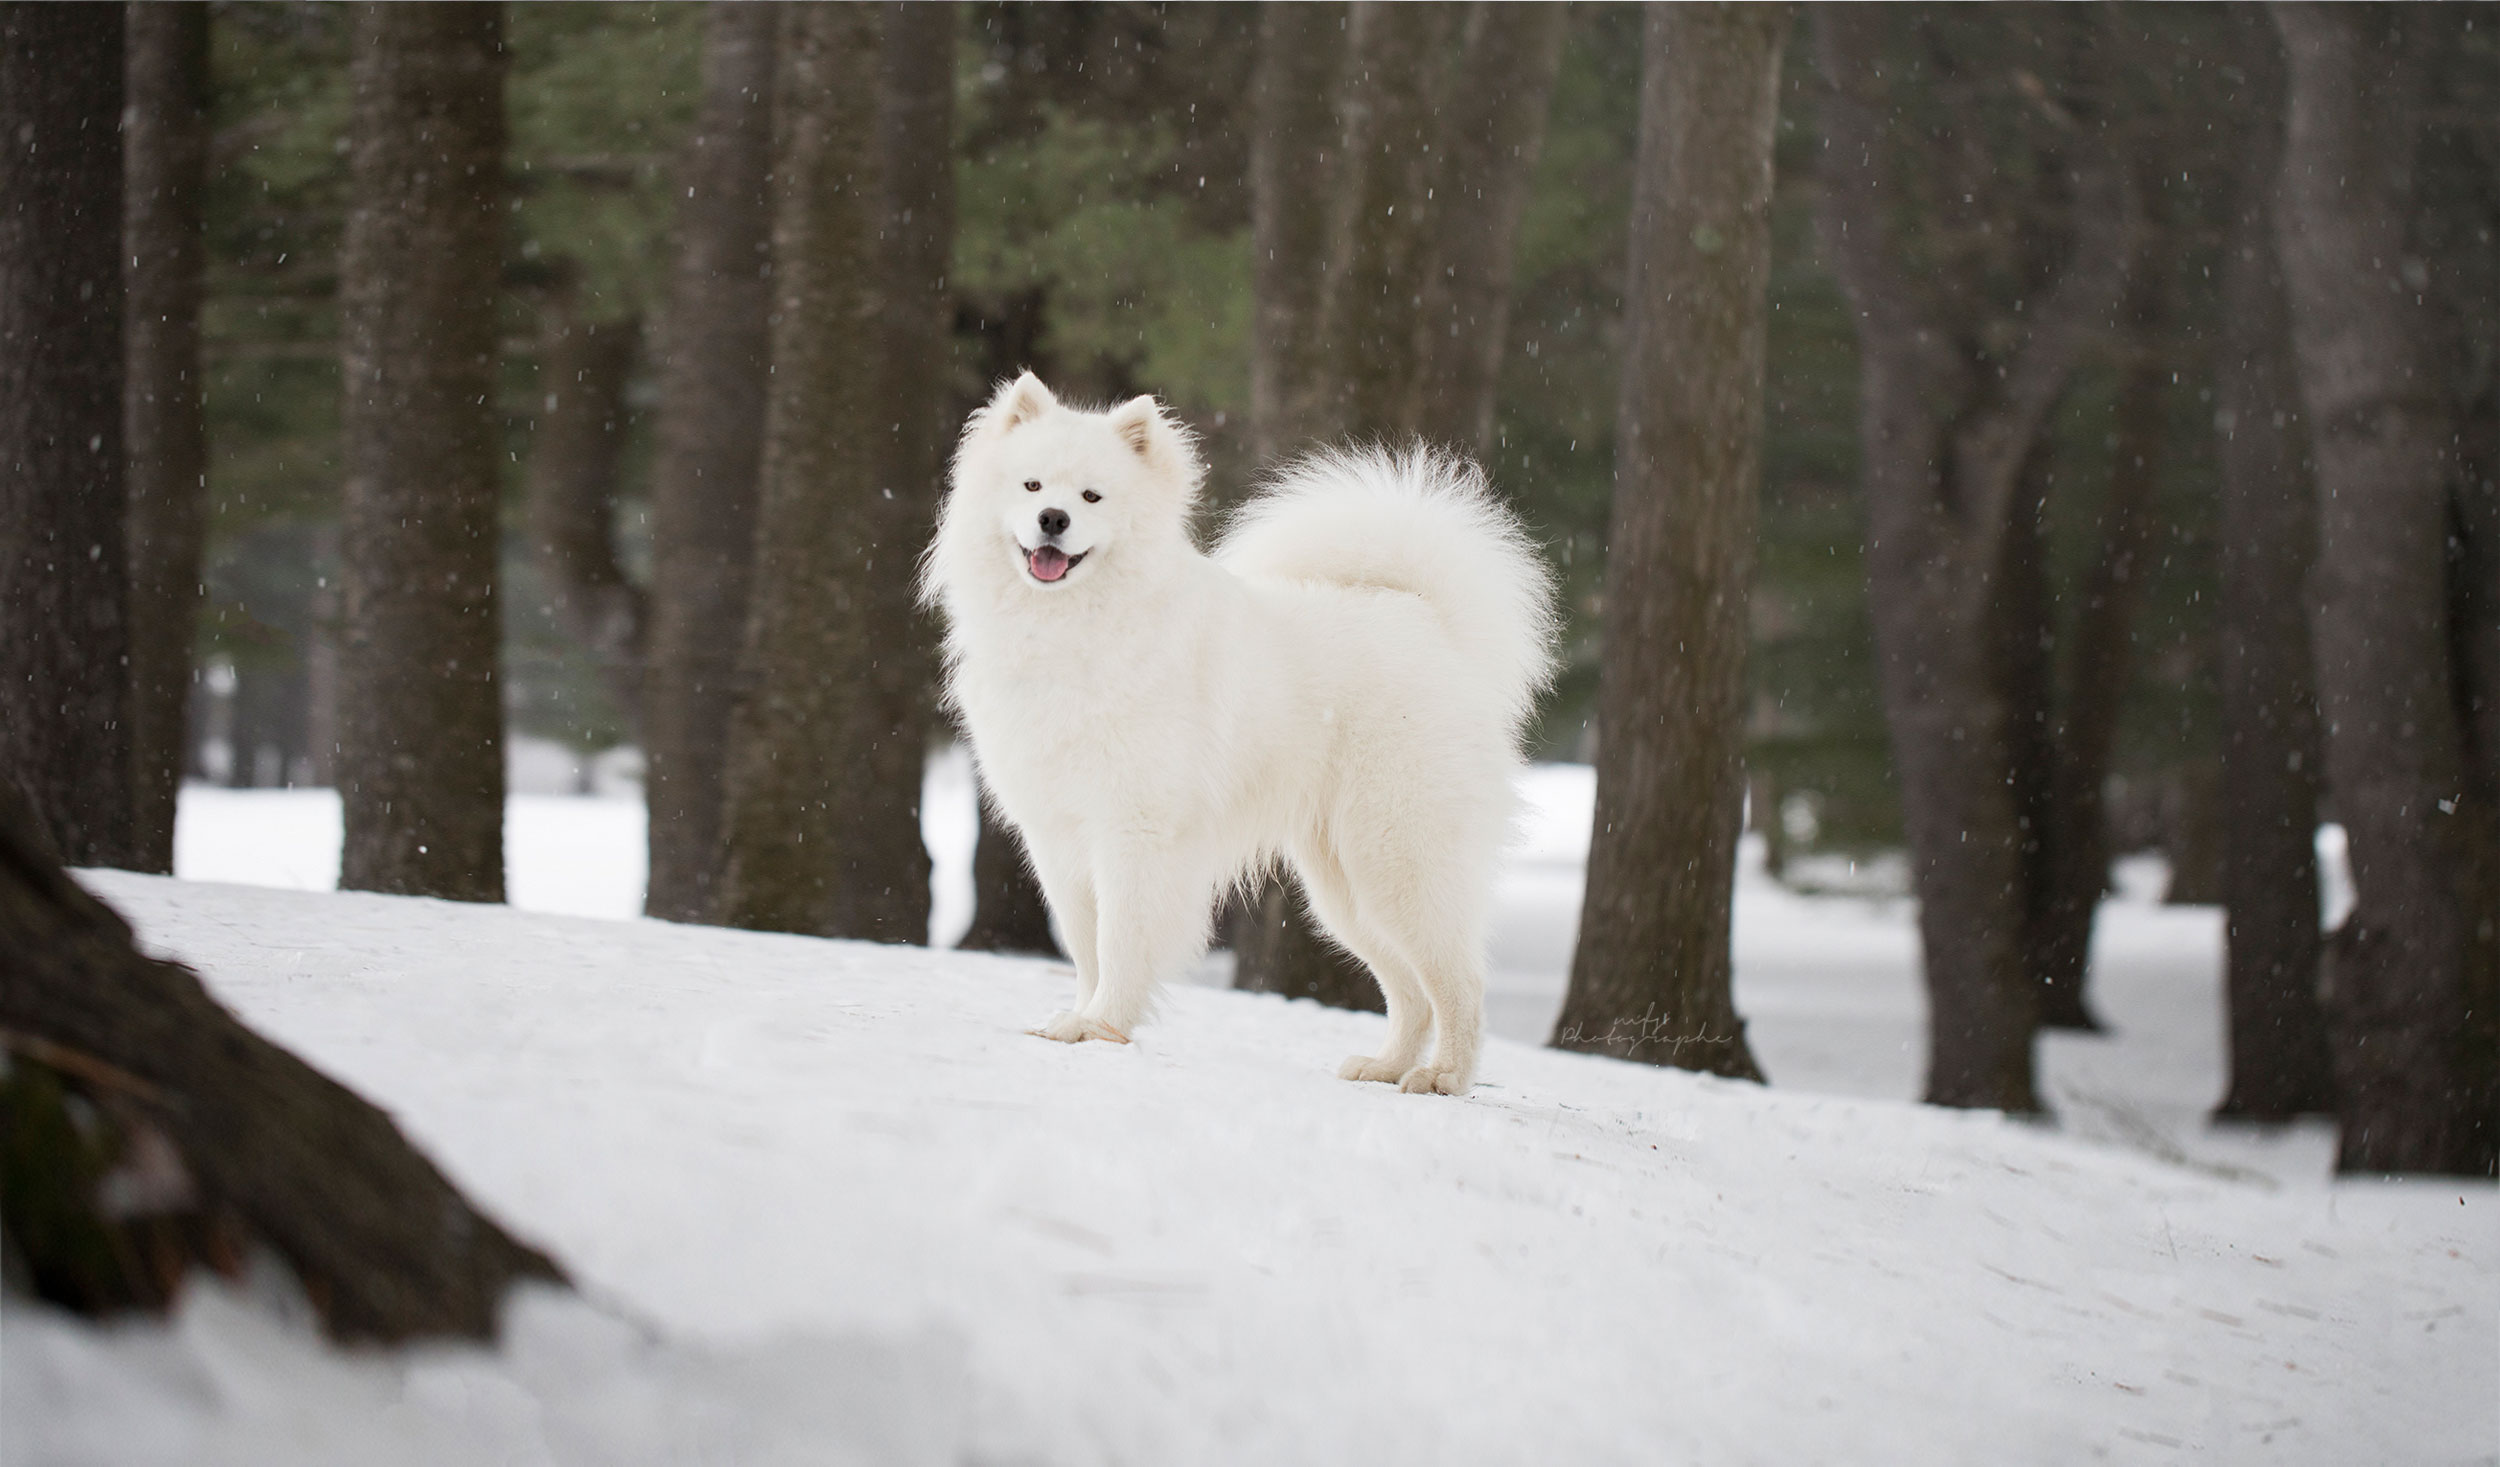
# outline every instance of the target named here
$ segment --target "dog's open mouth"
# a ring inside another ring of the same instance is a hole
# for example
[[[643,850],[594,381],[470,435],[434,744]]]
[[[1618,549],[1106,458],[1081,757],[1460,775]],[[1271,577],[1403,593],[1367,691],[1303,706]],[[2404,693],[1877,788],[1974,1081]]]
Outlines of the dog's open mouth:
[[[1036,580],[1046,583],[1056,582],[1064,578],[1089,552],[1069,556],[1057,547],[1046,545],[1027,551],[1028,570]]]

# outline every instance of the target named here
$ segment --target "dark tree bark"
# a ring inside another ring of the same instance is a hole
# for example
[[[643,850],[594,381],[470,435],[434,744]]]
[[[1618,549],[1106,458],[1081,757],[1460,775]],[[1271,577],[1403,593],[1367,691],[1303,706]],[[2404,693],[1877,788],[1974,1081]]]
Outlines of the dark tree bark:
[[[1278,357],[1264,374],[1282,381],[1281,422],[1254,427],[1253,440],[1292,452],[1313,438],[1402,437],[1412,432],[1422,339],[1417,306],[1430,267],[1425,199],[1450,16],[1445,6],[1357,2],[1338,15],[1325,8],[1263,25],[1262,40],[1317,53],[1265,57],[1255,91],[1261,131],[1253,150],[1254,184],[1282,190],[1285,196],[1254,200],[1254,221],[1271,220],[1279,242],[1313,251],[1300,260],[1269,255],[1257,284],[1281,291],[1281,298],[1261,303],[1260,320],[1275,322],[1260,344]],[[1230,921],[1236,986],[1362,1011],[1385,1012],[1385,998],[1364,964],[1320,934],[1283,873],[1272,873],[1244,899]],[[1310,92],[1324,77],[1330,90]]]
[[[2221,803],[2221,775],[2218,760],[2191,756],[2174,765],[2165,778],[2164,856],[2170,872],[2162,901],[2172,905],[2220,905],[2224,844]]]
[[[1437,6],[1360,3],[1350,6],[1272,6],[1263,13],[1253,94],[1252,193],[1254,265],[1253,442],[1269,462],[1320,441],[1345,437],[1401,440],[1428,431],[1474,446],[1491,416],[1491,394],[1506,322],[1510,259],[1559,58],[1561,13],[1512,5]],[[1242,902],[1229,922],[1238,986],[1378,1012],[1384,1004],[1376,983],[1359,962],[1320,937],[1282,877],[1272,877]]]
[[[479,901],[502,901],[504,772],[499,684],[497,373],[497,295],[501,272],[503,138],[501,8],[494,5],[382,4],[357,6],[352,22],[349,210],[341,268],[345,464],[339,776],[345,826],[341,887]]]
[[[2420,221],[2448,327],[2439,342],[2456,425],[2448,591],[2457,662],[2457,705],[2465,737],[2465,794],[2458,811],[2470,821],[2466,846],[2481,853],[2477,869],[2464,874],[2478,895],[2467,903],[2467,998],[2479,1032],[2467,1041],[2481,1057],[2490,1130],[2500,1125],[2500,984],[2500,250],[2500,167],[2496,167],[2487,119],[2500,114],[2500,68],[2491,64],[2488,30],[2476,36],[2477,19],[2488,27],[2488,13],[2450,7],[2420,15],[2430,33],[2424,48],[2434,56],[2422,163],[2424,196],[2440,203]]]
[[[707,12],[704,97],[700,119],[678,170],[684,202],[660,374],[662,395],[651,493],[653,554],[644,709],[649,855],[648,914],[677,921],[710,921],[717,875],[729,719],[747,614],[769,353],[772,97],[778,7],[717,0]]]
[[[852,675],[862,662],[860,553],[877,532],[864,506],[881,461],[868,427],[881,397],[860,335],[878,317],[875,167],[881,15],[867,6],[794,7],[784,13],[776,89],[771,359],[751,601],[729,747],[717,920],[740,927],[831,935],[836,927],[848,736],[860,702]]]
[[[342,1340],[396,1341],[429,1334],[492,1338],[505,1289],[524,1278],[563,1282],[555,1264],[478,1213],[380,1111],[235,1020],[183,966],[142,956],[123,920],[67,877],[14,795],[0,791],[0,993],[0,1044],[9,1062],[0,1083],[0,1147],[7,1239],[41,1295],[89,1313],[167,1305],[193,1265],[238,1271],[251,1243],[266,1243],[290,1264],[328,1332]],[[71,1125],[64,1102],[76,1096],[102,1129]]]
[[[2025,469],[2075,364],[2118,299],[2135,219],[2131,192],[2106,154],[2079,136],[2043,156],[2041,175],[2064,183],[2067,264],[2031,282],[2020,311],[1988,317],[1983,250],[1932,240],[1921,258],[1904,248],[1897,167],[1909,125],[1893,91],[1903,70],[1883,65],[1896,25],[1926,26],[1928,19],[1870,7],[1818,7],[1815,28],[1820,67],[1830,84],[1823,96],[1822,237],[1859,324],[1861,425],[1869,519],[1868,569],[1882,692],[1904,796],[1930,1009],[1928,1100],[1940,1104],[2037,1112],[2033,1057],[2041,996],[2027,969],[2024,896],[2028,882],[2018,759],[2018,710],[2006,684],[1999,602]],[[2016,211],[2000,211],[1992,222],[1948,209],[1930,220],[1983,235],[2002,229]],[[2012,186],[1990,176],[1956,179],[1963,202]],[[1962,166],[1965,155],[1928,156],[1937,166]],[[2071,107],[2045,109],[2072,129]]]
[[[1270,876],[1238,904],[1229,919],[1230,942],[1235,958],[1235,988],[1310,1000],[1354,1011],[1385,1013],[1385,995],[1369,971],[1360,961],[1322,936],[1307,914],[1292,883],[1279,874]]]
[[[1263,463],[1275,462],[1332,431],[1323,422],[1321,307],[1329,266],[1329,212],[1335,174],[1342,161],[1335,102],[1349,16],[1343,4],[1313,3],[1262,7],[1252,85],[1251,179],[1253,258],[1252,431],[1256,455]]]
[[[1032,874],[1019,836],[996,818],[984,799],[978,841],[974,855],[975,915],[958,947],[969,950],[1056,955],[1059,950],[1051,928],[1047,904],[1037,879]]]
[[[129,598],[122,415],[124,294],[120,267],[125,19],[121,6],[0,5],[0,618],[0,776],[26,794],[50,839],[77,865],[146,865],[134,831],[129,705]]]
[[[1617,418],[1617,471],[1608,544],[1598,731],[1596,819],[1571,980],[1554,1039],[1558,1046],[1759,1081],[1733,998],[1730,940],[1735,855],[1743,815],[1745,661],[1760,477],[1774,135],[1787,10],[1775,7],[1676,6],[1647,11],[1626,293],[1627,339]]]
[[[2046,1026],[2096,1033],[2104,1027],[2086,1002],[2086,981],[2095,914],[2108,885],[2109,848],[2103,792],[2133,666],[2133,625],[2146,575],[2145,555],[2153,526],[2153,497],[2167,435],[2170,287],[2175,241],[2148,220],[2132,252],[2119,320],[2120,382],[2112,420],[2113,464],[2099,516],[2099,546],[2078,587],[2079,609],[2069,632],[2053,717],[2028,721],[2052,734],[2043,742],[2042,799],[2031,826],[2034,848],[2026,933],[2027,969],[2041,986],[2041,1019]],[[2138,197],[2156,197],[2158,180],[2137,178]],[[2035,616],[2018,619],[2022,625],[2046,624],[2045,599]],[[2049,709],[2050,688],[2042,687],[2038,709]]]
[[[1420,297],[1435,269],[1431,241],[1437,124],[1449,89],[1447,53],[1453,17],[1449,6],[1360,0],[1352,6],[1337,112],[1342,122],[1342,168],[1331,199],[1331,264],[1322,295],[1322,379],[1328,386],[1330,435],[1403,436],[1413,433],[1422,375]]]
[[[1440,125],[1431,209],[1434,268],[1424,279],[1420,375],[1414,425],[1421,436],[1482,457],[1493,443],[1495,388],[1508,333],[1513,255],[1542,147],[1570,12],[1563,5],[1494,2],[1466,6],[1457,71]]]
[[[585,321],[573,310],[570,287],[560,286],[542,309],[537,400],[527,488],[531,546],[559,622],[592,659],[608,695],[629,723],[639,727],[645,597],[620,564],[615,551],[615,517],[625,436],[626,390],[640,342],[638,321]]]
[[[936,667],[931,630],[917,603],[915,570],[932,530],[953,434],[947,404],[952,296],[949,285],[955,222],[952,139],[954,59],[960,11],[951,3],[885,4],[878,72],[874,171],[880,210],[874,289],[876,369],[869,417],[873,475],[856,510],[861,539],[851,549],[857,583],[855,702],[849,734],[833,929],[838,936],[918,944],[928,939],[930,865],[921,830],[921,801],[931,728]]]
[[[176,801],[184,760],[205,521],[206,444],[200,392],[200,321],[205,251],[202,204],[209,136],[208,9],[197,0],[129,6],[123,138],[125,177],[122,260],[127,297],[124,417],[130,586],[130,738],[133,756],[135,856],[140,869],[170,874]]]
[[[2315,842],[2319,740],[2304,587],[2315,552],[2315,502],[2305,463],[2272,218],[2281,158],[2282,66],[2277,39],[2261,14],[2235,12],[2235,53],[2249,79],[2236,210],[2221,264],[2223,336],[2216,365],[2221,565],[2222,802],[2229,1086],[2216,1118],[2272,1122],[2335,1109],[2333,1078],[2317,991],[2321,951]]]
[[[1330,378],[1326,307],[1339,269],[1331,202],[1360,171],[1347,155],[1345,119],[1339,115],[1355,8],[1333,4],[1268,6],[1262,10],[1252,93],[1251,173],[1253,248],[1252,438],[1257,457],[1270,465],[1340,431],[1341,405]],[[1320,940],[1282,875],[1271,875],[1238,904],[1225,926],[1236,960],[1236,986],[1377,1012],[1386,1008],[1376,984],[1354,958]]]
[[[2412,185],[2427,27],[2406,12],[2278,4],[2272,13],[2286,45],[2288,101],[2277,237],[2319,487],[2314,652],[2334,810],[2348,833],[2358,905],[2332,945],[2326,1003],[2343,1119],[2341,1170],[2488,1175],[2500,1160],[2488,999],[2475,926],[2489,912],[2492,817],[2467,797],[2469,748],[2460,689],[2449,545],[2458,501],[2451,410],[2435,357],[2442,303],[2408,232],[2417,202]]]

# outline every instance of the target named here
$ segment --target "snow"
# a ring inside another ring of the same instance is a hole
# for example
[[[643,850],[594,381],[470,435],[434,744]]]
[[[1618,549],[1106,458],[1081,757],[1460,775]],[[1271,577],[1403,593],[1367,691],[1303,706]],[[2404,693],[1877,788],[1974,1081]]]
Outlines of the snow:
[[[2486,1183],[2327,1183],[2323,1127],[2263,1138],[2202,1127],[2220,1084],[2215,914],[2122,899],[2103,912],[2094,987],[2115,1037],[2049,1039],[2042,1060],[2060,1130],[1914,1106],[1922,1022],[1910,908],[1898,899],[1798,895],[1747,869],[1737,907],[1738,996],[1771,1089],[1544,1050],[1576,915],[1587,774],[1557,768],[1525,782],[1521,847],[1502,880],[1491,1042],[1478,1091],[1459,1101],[1336,1082],[1337,1059],[1376,1046],[1379,1018],[1184,985],[1133,1047],[1051,1045],[1020,1032],[1066,1000],[1072,977],[1055,964],[618,920],[639,894],[639,808],[619,799],[514,800],[511,909],[323,892],[320,795],[186,791],[177,880],[94,872],[86,879],[246,1018],[383,1105],[481,1204],[564,1261],[582,1291],[516,1297],[499,1350],[330,1351],[235,1291],[196,1289],[174,1322],[98,1329],[13,1302],[0,1333],[0,1460],[77,1462],[548,1461],[1314,1462],[2267,1461],[2491,1461],[2500,1451],[2500,1195]],[[940,913],[964,872],[969,788],[935,764],[928,804]]]

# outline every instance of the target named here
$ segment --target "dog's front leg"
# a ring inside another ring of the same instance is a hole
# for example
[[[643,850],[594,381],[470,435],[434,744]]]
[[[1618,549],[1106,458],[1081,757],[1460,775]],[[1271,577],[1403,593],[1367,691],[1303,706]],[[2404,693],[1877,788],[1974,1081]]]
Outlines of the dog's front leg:
[[[1034,865],[1047,904],[1077,975],[1077,994],[1071,1010],[1081,1010],[1094,993],[1099,973],[1097,942],[1098,922],[1094,882],[1082,863],[1057,850],[1044,851],[1035,842]]]
[[[1077,990],[1074,1004],[1031,1033],[1067,1043],[1092,1038],[1116,1038],[1125,1041],[1124,1037],[1090,1031],[1082,1015],[1099,987],[1098,911],[1094,883],[1082,862],[1069,858],[1065,852],[1043,849],[1038,842],[1034,844],[1035,867],[1048,905],[1077,974]]]
[[[1125,1040],[1151,1010],[1158,985],[1190,959],[1203,944],[1212,886],[1193,854],[1158,844],[1121,850],[1103,864],[1096,888],[1098,981],[1091,995],[1076,1014],[1063,1016],[1044,1032],[1055,1038]]]

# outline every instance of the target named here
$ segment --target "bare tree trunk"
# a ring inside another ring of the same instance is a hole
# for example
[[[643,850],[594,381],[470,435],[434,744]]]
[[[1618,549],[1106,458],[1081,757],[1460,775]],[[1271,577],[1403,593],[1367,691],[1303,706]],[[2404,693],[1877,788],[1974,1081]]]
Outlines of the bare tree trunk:
[[[503,221],[502,15],[499,5],[379,4],[357,6],[352,23],[349,210],[341,268],[345,460],[339,779],[345,819],[342,888],[486,901],[502,901],[504,769],[499,689],[497,327]]]
[[[139,866],[148,862],[134,835],[129,705],[129,599],[122,413],[124,293],[120,268],[125,19],[121,6],[0,5],[0,618],[0,776],[27,795],[45,832],[75,865]]]
[[[1252,87],[1253,134],[1250,143],[1254,301],[1251,394],[1255,454],[1271,464],[1332,431],[1322,423],[1320,323],[1329,263],[1329,200],[1342,159],[1335,101],[1349,15],[1343,4],[1312,3],[1262,6]]]
[[[1817,58],[1830,86],[1820,102],[1825,138],[1821,236],[1859,323],[1861,428],[1870,529],[1867,563],[1881,686],[1904,797],[1929,999],[1928,1101],[2029,1113],[2039,1109],[2032,1059],[2041,996],[2027,969],[2024,936],[2028,870],[2017,767],[2017,709],[2008,692],[1995,606],[2025,467],[2079,357],[2119,296],[2135,221],[2132,196],[2112,162],[2087,143],[2073,168],[2069,262],[2026,301],[2011,348],[1979,351],[1970,344],[1972,291],[1916,274],[1896,245],[1892,167],[1902,115],[1885,94],[1898,75],[1882,65],[1894,12],[1830,5],[1816,11]]]
[[[1272,6],[1263,11],[1253,96],[1252,187],[1254,270],[1253,441],[1265,461],[1340,436],[1404,439],[1425,429],[1474,442],[1490,419],[1493,382],[1506,329],[1509,264],[1559,55],[1562,15],[1535,7],[1356,4],[1352,6]],[[1238,986],[1377,1012],[1384,1004],[1376,983],[1358,961],[1320,937],[1281,877],[1272,877],[1240,905],[1229,924]],[[1445,325],[1467,322],[1454,349]]]
[[[865,505],[880,464],[881,445],[869,436],[879,400],[872,353],[859,350],[864,329],[877,319],[878,199],[874,189],[881,14],[867,6],[793,7],[784,13],[776,89],[771,363],[750,609],[729,750],[717,919],[731,926],[831,935],[835,927],[849,732],[860,708],[852,673],[862,662],[862,553],[877,531]]]
[[[962,949],[1051,955],[1058,952],[1046,903],[1037,879],[1031,873],[1019,836],[996,818],[985,799],[981,808],[981,824],[974,859],[975,908],[973,921],[959,944]]]
[[[766,190],[772,155],[772,93],[779,6],[714,1],[707,13],[703,110],[680,166],[679,244],[660,370],[662,395],[651,493],[653,553],[643,710],[649,854],[646,912],[673,921],[710,921],[718,866],[728,728],[748,607],[769,348],[771,210]]]
[[[639,726],[645,597],[620,564],[615,551],[615,516],[625,435],[625,394],[641,336],[638,321],[591,322],[576,315],[569,286],[560,286],[542,307],[537,410],[528,473],[528,518],[531,546],[561,626],[588,652],[612,701],[630,725]]]
[[[2424,142],[2431,187],[2441,195],[2431,266],[2448,326],[2440,340],[2455,424],[2449,575],[2450,624],[2456,645],[2458,711],[2464,734],[2466,846],[2480,857],[2464,874],[2467,923],[2466,995],[2477,1032],[2466,1042],[2481,1059],[2487,1136],[2500,1129],[2500,965],[2500,373],[2494,370],[2492,345],[2500,342],[2500,254],[2490,247],[2500,223],[2500,172],[2495,172],[2487,120],[2500,110],[2500,72],[2472,36],[2478,13],[2447,8],[2416,18],[2430,22],[2426,48],[2437,56],[2427,108],[2438,124]]]
[[[1432,187],[1440,105],[1446,96],[1451,15],[1449,6],[1359,0],[1353,5],[1338,112],[1343,124],[1342,155],[1346,161],[1331,201],[1332,262],[1322,300],[1324,376],[1331,393],[1322,413],[1332,435],[1403,436],[1414,433],[1422,376],[1420,298],[1434,263],[1431,247]]]
[[[2319,740],[2304,587],[2315,554],[2316,507],[2305,464],[2272,218],[2281,159],[2283,78],[2278,40],[2262,15],[2235,11],[2236,54],[2250,80],[2236,213],[2221,266],[2223,337],[2217,369],[2220,489],[2223,896],[2227,911],[2226,982],[2230,1078],[2216,1118],[2275,1122],[2335,1109],[2333,1075],[2317,993],[2321,952],[2315,842]]]
[[[237,1268],[253,1243],[266,1243],[289,1263],[330,1334],[340,1339],[393,1341],[439,1333],[491,1339],[505,1289],[522,1278],[563,1282],[554,1263],[479,1214],[377,1109],[238,1022],[182,966],[142,956],[123,920],[65,876],[19,799],[0,791],[0,992],[0,1156],[7,1160],[5,1233],[44,1296],[90,1313],[166,1305],[191,1266]],[[111,1166],[132,1204],[109,1211],[95,1202],[97,1180]],[[68,1118],[72,1096],[86,1108],[83,1126]]]
[[[2098,1033],[2103,1027],[2085,1000],[2094,919],[2107,886],[2110,857],[2103,789],[2133,668],[2133,625],[2146,575],[2145,555],[2153,526],[2153,501],[2167,429],[2169,281],[2174,243],[2165,229],[2147,227],[2133,252],[2121,307],[2120,384],[2113,416],[2113,464],[2099,518],[2100,545],[2079,586],[2080,607],[2071,630],[2047,748],[2045,817],[2034,824],[2038,863],[2031,882],[2033,912],[2027,936],[2028,966],[2042,990],[2042,1022],[2050,1027]],[[2154,180],[2138,179],[2139,197],[2155,197]]]
[[[1253,441],[1260,460],[1269,464],[1345,431],[1342,395],[1334,380],[1329,312],[1349,255],[1339,242],[1346,212],[1331,203],[1369,173],[1348,145],[1350,123],[1340,110],[1350,87],[1408,85],[1408,78],[1367,78],[1350,55],[1358,7],[1318,4],[1269,6],[1262,10],[1253,92],[1252,183],[1254,327],[1252,377]],[[1376,1012],[1386,1008],[1378,986],[1357,960],[1319,937],[1282,874],[1271,874],[1236,907],[1225,927],[1236,959],[1235,986]]]
[[[2448,583],[2452,506],[2451,415],[2431,353],[2440,331],[2426,270],[2407,239],[2423,60],[2407,13],[2279,4],[2272,11],[2286,45],[2289,84],[2278,241],[2320,489],[2314,645],[2334,808],[2349,834],[2357,907],[2332,946],[2327,1004],[2343,1117],[2341,1170],[2487,1175],[2500,1157],[2486,1016],[2474,1013],[2470,949],[2484,874],[2495,867],[2488,815],[2463,807],[2468,775]]]
[[[1776,7],[1659,7],[1646,12],[1641,110],[1626,288],[1627,340],[1617,419],[1617,475],[1608,548],[1599,715],[1596,821],[1571,982],[1555,1034],[1556,1045],[1759,1081],[1733,998],[1730,937],[1735,855],[1743,817],[1745,664],[1760,476],[1774,135],[1787,11]]]
[[[200,395],[200,319],[205,251],[202,204],[209,135],[208,8],[196,0],[128,7],[124,155],[123,268],[127,297],[124,417],[130,571],[130,732],[134,779],[134,839],[139,869],[171,873],[175,808],[184,758],[206,510],[206,447]]]
[[[1273,874],[1233,914],[1231,928],[1236,988],[1313,1000],[1334,1007],[1363,1012],[1385,1012],[1385,997],[1377,981],[1360,961],[1322,935],[1302,905],[1291,881]]]
[[[951,2],[882,5],[884,31],[879,58],[874,172],[878,182],[874,399],[866,422],[875,459],[857,514],[866,540],[855,548],[858,668],[847,757],[833,931],[840,936],[916,944],[928,941],[929,861],[921,830],[921,800],[931,727],[936,658],[915,595],[915,567],[932,531],[952,438],[946,410],[952,302],[948,281],[954,240],[953,81],[959,10]]]
[[[1423,281],[1421,373],[1415,429],[1423,436],[1481,457],[1492,444],[1497,377],[1507,341],[1513,255],[1542,146],[1570,12],[1560,5],[1482,0],[1465,8],[1462,55],[1439,130],[1431,221],[1434,268]]]

